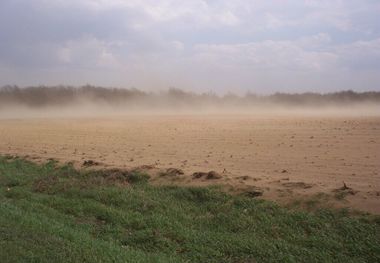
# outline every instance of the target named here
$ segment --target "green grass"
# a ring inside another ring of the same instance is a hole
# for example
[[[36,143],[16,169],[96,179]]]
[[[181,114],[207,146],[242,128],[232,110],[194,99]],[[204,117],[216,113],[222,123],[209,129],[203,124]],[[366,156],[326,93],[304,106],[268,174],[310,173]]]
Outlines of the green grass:
[[[78,171],[69,165],[62,167],[53,162],[41,166],[19,159],[8,159],[0,156],[0,262],[7,262],[346,262],[380,262],[380,222],[367,217],[351,217],[343,211],[322,210],[312,213],[288,210],[269,202],[241,196],[232,196],[213,188],[156,187],[149,185],[147,175],[124,173],[113,171],[102,172]]]

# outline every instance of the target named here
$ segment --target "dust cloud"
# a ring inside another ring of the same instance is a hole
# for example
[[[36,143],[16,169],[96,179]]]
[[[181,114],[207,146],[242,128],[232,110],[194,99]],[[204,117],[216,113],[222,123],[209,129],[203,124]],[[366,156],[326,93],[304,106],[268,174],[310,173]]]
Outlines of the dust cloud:
[[[0,89],[0,118],[4,119],[21,118],[57,118],[106,117],[130,115],[166,115],[189,114],[237,114],[270,115],[351,116],[380,116],[380,92],[366,92],[358,93],[351,91],[345,91],[325,94],[313,93],[292,94],[280,93],[269,95],[258,95],[250,93],[240,96],[230,93],[222,96],[211,93],[204,93],[200,94],[188,92],[173,88],[160,92],[146,92],[135,89],[105,88],[92,86],[74,87],[57,86],[48,88],[44,86],[20,88],[16,86],[5,86]]]

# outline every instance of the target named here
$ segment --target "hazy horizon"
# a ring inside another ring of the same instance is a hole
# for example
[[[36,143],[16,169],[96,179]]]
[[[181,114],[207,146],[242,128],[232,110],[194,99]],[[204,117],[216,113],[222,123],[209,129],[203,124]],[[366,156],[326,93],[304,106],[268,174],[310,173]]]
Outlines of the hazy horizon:
[[[143,1],[103,0],[28,0],[2,0],[0,4],[0,85],[69,85],[78,86],[88,84],[100,86],[136,88],[147,91],[159,91],[173,86],[187,91],[225,93],[229,91],[238,94],[249,92],[261,94],[307,92],[325,93],[343,90],[366,91],[380,91],[380,25],[377,21],[380,13],[380,2],[371,0],[325,1],[305,0],[273,1],[255,1],[198,0],[185,2],[174,0]]]
[[[63,86],[49,87],[40,86],[23,88],[9,86],[0,88],[0,118],[12,118],[47,117],[51,118],[62,117],[115,117],[128,115],[155,114],[165,115],[192,114],[230,114],[286,115],[293,116],[297,115],[350,116],[380,116],[380,92],[360,92],[346,91],[323,94],[317,93],[301,93],[297,94],[285,93],[278,93],[270,95],[258,95],[250,93],[241,96],[231,93],[221,96],[214,93],[206,93],[188,92],[173,88],[159,92],[146,92],[136,89],[114,89],[90,86],[76,87],[67,87]]]

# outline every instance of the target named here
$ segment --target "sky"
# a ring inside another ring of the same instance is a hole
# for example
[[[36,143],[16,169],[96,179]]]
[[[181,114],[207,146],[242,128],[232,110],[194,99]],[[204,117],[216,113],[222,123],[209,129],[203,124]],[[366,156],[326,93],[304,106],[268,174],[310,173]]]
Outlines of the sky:
[[[145,90],[160,90],[173,87],[191,91],[224,93],[229,91],[237,93],[252,92],[263,94],[278,92],[327,92],[352,89],[357,91],[380,90],[380,0],[374,0],[176,0],[0,0],[0,86],[8,84],[24,86],[31,85],[83,85],[88,84],[113,87],[137,88]]]

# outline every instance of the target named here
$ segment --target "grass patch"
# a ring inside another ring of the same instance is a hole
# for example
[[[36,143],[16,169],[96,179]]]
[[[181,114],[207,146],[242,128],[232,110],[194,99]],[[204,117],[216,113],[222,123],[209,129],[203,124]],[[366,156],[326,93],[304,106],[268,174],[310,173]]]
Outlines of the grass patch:
[[[328,210],[320,210],[312,213],[287,210],[272,203],[243,196],[232,196],[213,188],[201,188],[166,186],[156,187],[148,184],[148,176],[116,170],[104,171],[77,171],[71,165],[59,166],[53,161],[43,165],[38,165],[19,159],[0,158],[0,252],[1,262],[348,262],[380,262],[380,220],[367,217],[349,217],[347,213]]]

